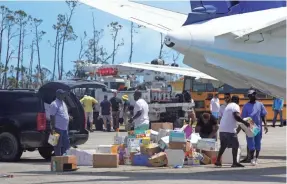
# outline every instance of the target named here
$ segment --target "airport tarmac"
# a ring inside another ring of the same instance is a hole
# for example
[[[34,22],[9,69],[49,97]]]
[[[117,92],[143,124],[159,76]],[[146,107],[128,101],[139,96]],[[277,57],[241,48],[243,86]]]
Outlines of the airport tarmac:
[[[22,157],[21,161],[17,163],[0,163],[0,173],[12,174],[15,178],[0,178],[0,184],[51,184],[76,183],[91,184],[95,183],[100,184],[108,183],[127,184],[160,184],[189,184],[193,183],[198,184],[221,184],[262,183],[286,183],[286,128],[274,128],[270,127],[268,134],[264,135],[261,156],[259,160],[259,165],[255,166],[251,166],[251,164],[245,164],[246,168],[230,168],[229,164],[221,168],[216,168],[212,165],[193,167],[188,166],[180,169],[168,168],[154,168],[130,166],[119,166],[119,168],[108,169],[85,167],[81,166],[79,170],[74,172],[58,173],[50,172],[50,163],[43,160],[37,152],[25,152]],[[103,144],[112,144],[115,133],[101,132],[94,132],[90,134],[90,140],[85,144],[78,147],[85,149],[93,149],[96,145]],[[243,155],[245,155],[245,137],[242,131],[239,136],[243,151]]]

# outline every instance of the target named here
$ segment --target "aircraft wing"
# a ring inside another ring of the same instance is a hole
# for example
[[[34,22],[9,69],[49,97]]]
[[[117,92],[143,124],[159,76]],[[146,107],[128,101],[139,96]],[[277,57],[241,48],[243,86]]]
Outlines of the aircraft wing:
[[[259,26],[255,26],[255,27],[247,31],[237,31],[232,33],[238,36],[236,39],[240,39],[248,35],[253,35],[263,33],[268,33],[272,35],[273,36],[281,36],[276,33],[281,33],[281,29],[282,31],[283,29],[286,36],[286,17],[282,17],[284,18],[281,18],[271,22],[268,22],[267,24]]]
[[[271,34],[271,36],[275,37],[279,37],[286,38],[286,17],[282,17],[282,18],[277,19],[260,26],[255,26],[251,28],[239,30],[227,33],[222,35],[218,35],[217,37],[229,36],[235,38],[236,41],[252,42],[253,41],[249,41],[249,37],[252,36],[257,36],[258,38],[254,40],[254,42],[258,42],[263,41],[264,38],[265,37],[260,34]]]
[[[182,75],[187,76],[194,77],[199,80],[217,81],[218,80],[210,76],[192,68],[178,67],[167,66],[159,65],[148,64],[138,63],[123,63],[117,65],[120,71],[129,70],[135,70],[133,69],[140,70],[147,70],[151,71],[160,72],[178,75]]]
[[[169,31],[181,27],[187,19],[187,15],[166,10],[145,5],[138,3],[132,2],[128,0],[78,0],[81,2],[95,8],[111,14],[126,20],[128,20],[138,24],[149,28],[165,34]]]

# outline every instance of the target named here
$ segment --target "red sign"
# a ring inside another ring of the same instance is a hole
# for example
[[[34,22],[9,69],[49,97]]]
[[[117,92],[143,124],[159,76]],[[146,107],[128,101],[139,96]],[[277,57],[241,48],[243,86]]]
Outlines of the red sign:
[[[101,76],[114,76],[118,74],[118,72],[117,68],[102,68],[98,69],[96,73]]]

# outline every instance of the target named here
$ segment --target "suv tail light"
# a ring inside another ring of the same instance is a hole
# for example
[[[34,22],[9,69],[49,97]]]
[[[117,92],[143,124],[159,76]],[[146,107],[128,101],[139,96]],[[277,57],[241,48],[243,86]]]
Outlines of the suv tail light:
[[[46,130],[46,125],[47,127],[46,122],[46,114],[44,113],[38,113],[37,116],[37,130],[40,131]]]

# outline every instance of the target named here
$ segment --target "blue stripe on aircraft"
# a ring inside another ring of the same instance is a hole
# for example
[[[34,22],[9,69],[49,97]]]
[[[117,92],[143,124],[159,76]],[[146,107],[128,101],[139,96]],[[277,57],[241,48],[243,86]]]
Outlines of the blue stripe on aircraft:
[[[261,65],[286,71],[286,57],[279,57],[266,55],[249,53],[233,51],[229,50],[219,49],[207,47],[201,47],[195,46],[202,49],[208,51],[223,55],[236,58],[243,60],[247,62],[254,63],[260,65]]]

